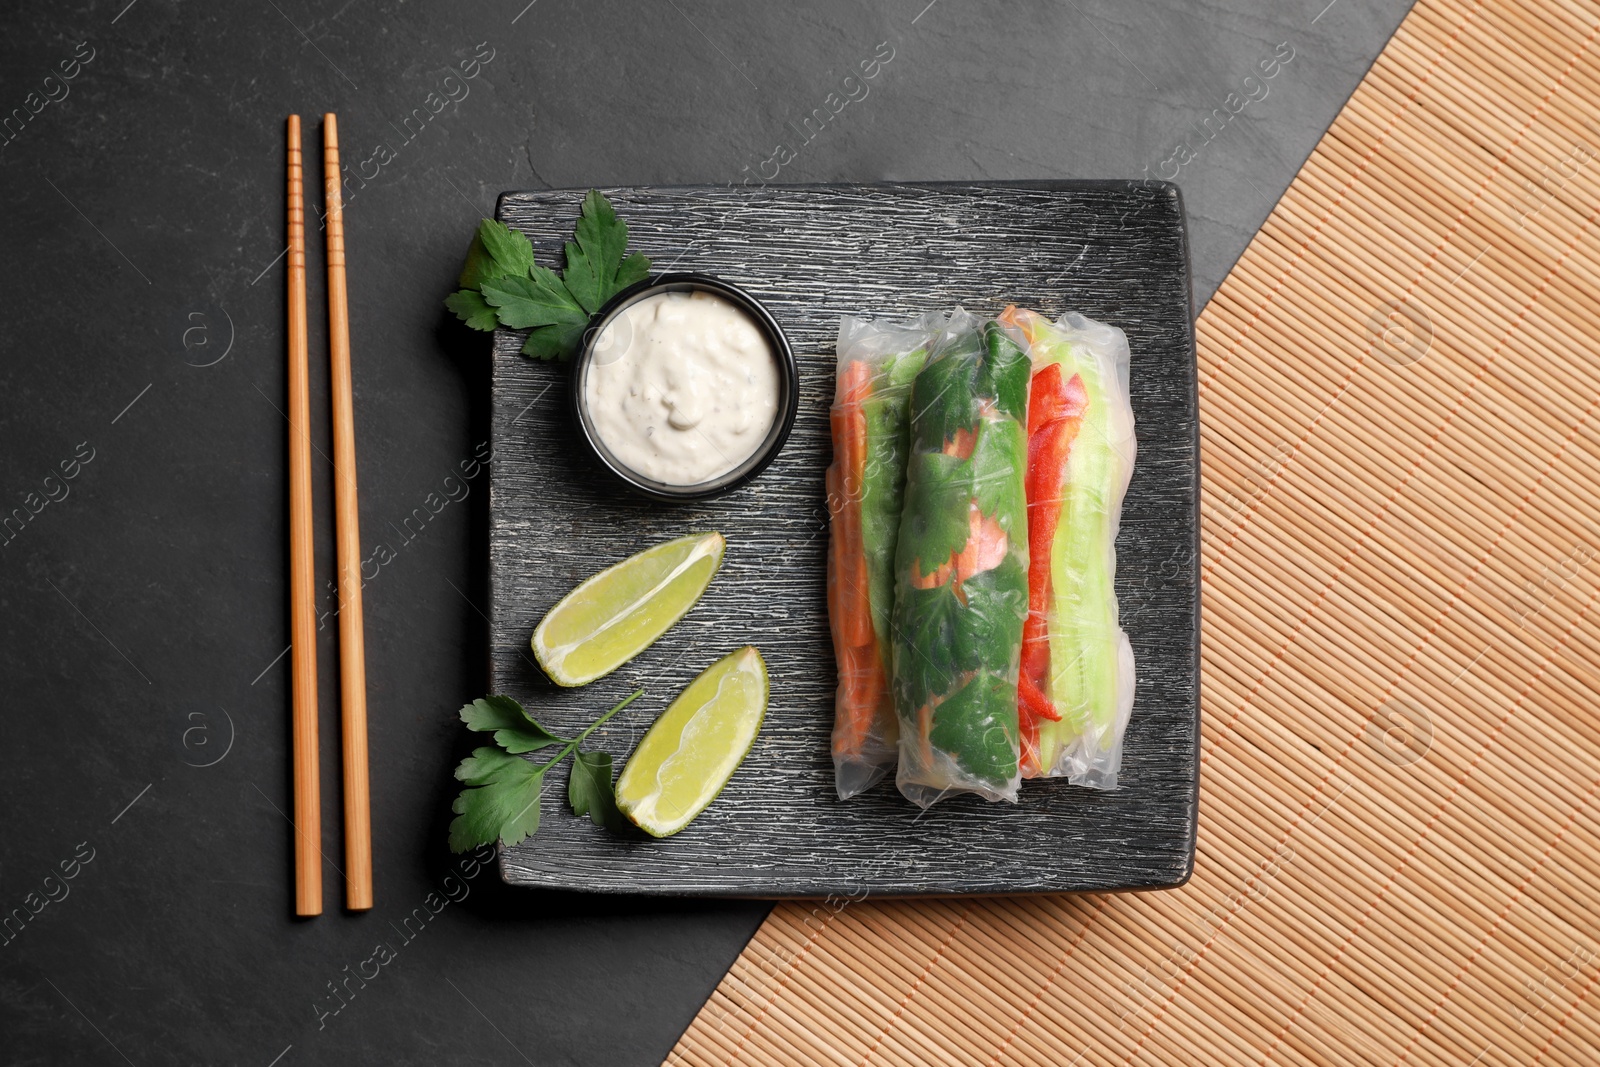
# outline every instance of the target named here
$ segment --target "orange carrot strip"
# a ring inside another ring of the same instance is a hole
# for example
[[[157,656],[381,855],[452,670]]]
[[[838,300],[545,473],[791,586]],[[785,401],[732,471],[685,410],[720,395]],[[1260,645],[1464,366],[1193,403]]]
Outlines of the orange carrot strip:
[[[872,622],[868,571],[861,520],[861,497],[867,457],[866,420],[862,402],[870,393],[870,369],[863,361],[850,364],[843,373],[839,401],[829,415],[837,457],[827,473],[826,486],[834,531],[829,554],[829,607],[840,677],[839,736],[834,747],[842,754],[858,753],[869,735],[887,682]]]

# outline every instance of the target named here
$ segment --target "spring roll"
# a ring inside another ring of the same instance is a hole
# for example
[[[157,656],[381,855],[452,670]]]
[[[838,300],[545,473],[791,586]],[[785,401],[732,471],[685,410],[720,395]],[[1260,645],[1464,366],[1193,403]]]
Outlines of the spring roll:
[[[1120,626],[1115,588],[1116,540],[1122,502],[1134,464],[1136,445],[1128,388],[1129,348],[1122,330],[1071,313],[1053,323],[1040,314],[1012,307],[1000,319],[1028,345],[1032,366],[1028,428],[1029,613],[1024,635],[1018,694],[1022,776],[1065,777],[1076,784],[1103,789],[1115,788],[1121,760],[1122,740],[1132,709],[1136,676],[1131,644]]]
[[[949,793],[973,792],[991,800],[1015,800],[1019,781],[1017,683],[1023,628],[1028,612],[1028,553],[1024,481],[1027,449],[1025,425],[1029,378],[1028,356],[998,323],[979,321],[958,308],[913,384],[910,411],[910,452],[897,553],[892,665],[894,701],[901,725],[897,786],[908,799],[925,808]]]
[[[912,381],[926,360],[928,344],[944,324],[942,314],[903,324],[886,324],[846,317],[839,330],[836,396],[831,412],[834,458],[825,476],[831,522],[828,561],[828,606],[839,679],[832,746],[837,794],[844,800],[879,782],[895,764],[899,732],[889,680],[895,553],[902,506],[908,446],[908,407]]]

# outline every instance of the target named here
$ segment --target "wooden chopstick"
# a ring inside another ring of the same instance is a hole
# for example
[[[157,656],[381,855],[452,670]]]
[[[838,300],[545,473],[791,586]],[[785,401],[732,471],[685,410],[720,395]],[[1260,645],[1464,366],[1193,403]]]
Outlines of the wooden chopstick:
[[[336,513],[336,554],[338,578],[345,838],[346,908],[365,911],[373,906],[372,868],[363,611],[357,487],[341,179],[336,114],[328,113],[323,117],[328,307]]]
[[[321,842],[315,625],[309,382],[303,180],[300,116],[290,115],[287,128],[288,188],[287,322],[288,330],[289,485],[292,736],[294,799],[295,913],[302,916],[320,915],[322,909]]]

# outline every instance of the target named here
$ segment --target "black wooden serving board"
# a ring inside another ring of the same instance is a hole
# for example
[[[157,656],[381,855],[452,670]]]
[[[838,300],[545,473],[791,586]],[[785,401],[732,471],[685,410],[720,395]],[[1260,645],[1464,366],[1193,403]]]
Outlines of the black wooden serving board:
[[[756,643],[770,666],[771,698],[763,731],[721,797],[684,831],[666,840],[613,835],[565,812],[565,769],[551,775],[538,835],[501,853],[502,875],[513,884],[589,891],[779,897],[1041,892],[1166,887],[1184,883],[1192,870],[1198,794],[1198,417],[1188,256],[1182,203],[1176,187],[1158,182],[1020,183],[618,188],[605,190],[655,270],[706,271],[746,288],[769,308],[790,336],[803,373],[799,415],[786,449],[756,482],[720,499],[689,505],[654,504],[624,494],[582,449],[571,425],[566,364],[541,364],[518,354],[522,334],[500,330],[494,341],[490,542],[492,691],[515,695],[557,733],[573,732],[638,685],[648,692],[591,739],[621,764],[652,719],[702,668],[741,644]],[[1118,594],[1138,664],[1138,687],[1118,791],[1098,792],[1055,781],[1025,781],[1016,806],[955,796],[923,812],[901,799],[890,781],[845,803],[835,797],[830,752],[835,676],[825,606],[826,511],[824,497],[837,326],[842,315],[905,316],[958,305],[989,315],[1012,301],[1055,316],[1068,309],[1120,326],[1130,338],[1138,455],[1118,539]],[[657,644],[615,674],[580,690],[562,690],[544,681],[529,651],[530,633],[552,604],[586,576],[660,540],[710,528],[729,539],[725,564],[699,605]],[[583,190],[503,194],[497,216],[532,239],[539,262],[558,266]]]

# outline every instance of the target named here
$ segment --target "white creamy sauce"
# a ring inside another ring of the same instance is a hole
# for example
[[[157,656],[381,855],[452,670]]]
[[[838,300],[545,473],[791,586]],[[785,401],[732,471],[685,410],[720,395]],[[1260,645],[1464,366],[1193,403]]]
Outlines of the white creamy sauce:
[[[689,486],[709,481],[737,468],[761,447],[776,417],[780,391],[777,361],[765,334],[741,308],[710,292],[665,292],[636,301],[608,321],[597,340],[584,385],[584,401],[594,432],[618,462],[643,477],[667,484]]]

